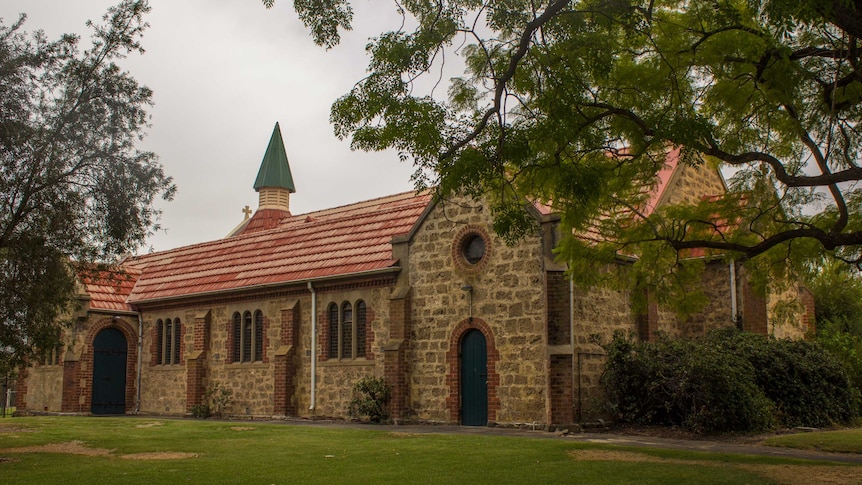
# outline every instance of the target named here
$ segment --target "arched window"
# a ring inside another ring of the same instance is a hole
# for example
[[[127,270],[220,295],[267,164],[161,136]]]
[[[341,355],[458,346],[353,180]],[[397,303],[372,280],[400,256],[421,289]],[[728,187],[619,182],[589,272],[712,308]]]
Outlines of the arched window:
[[[157,334],[156,341],[157,348],[156,349],[156,364],[161,364],[164,362],[163,357],[164,328],[164,324],[163,320],[159,319],[156,323],[156,330]]]
[[[341,351],[341,358],[353,358],[353,344],[354,340],[353,335],[354,330],[353,325],[353,318],[352,305],[348,302],[344,302],[342,306],[342,316]]]
[[[252,316],[251,312],[247,311],[243,313],[242,336],[242,356],[241,361],[246,362],[251,361],[252,337],[253,339],[252,328]]]
[[[163,364],[170,364],[173,362],[172,355],[173,348],[172,343],[173,329],[173,325],[171,319],[167,319],[165,322],[165,328],[164,333],[165,337],[164,346],[164,359]]]
[[[257,361],[263,361],[263,315],[261,311],[257,310],[254,315],[254,355],[252,360]]]
[[[366,344],[366,323],[367,319],[366,310],[366,304],[361,300],[356,303],[356,352],[355,354],[357,358],[364,357],[366,356],[366,352],[365,348]]]
[[[365,302],[360,300],[354,305],[346,301],[342,303],[340,307],[335,303],[330,303],[327,310],[329,332],[327,345],[328,359],[349,359],[366,357],[367,321],[367,310]]]
[[[328,339],[328,350],[327,354],[329,359],[339,359],[339,354],[338,350],[339,346],[339,312],[338,307],[335,303],[331,303],[328,308],[328,328],[329,332]]]
[[[173,359],[172,363],[176,364],[180,364],[181,338],[182,333],[181,330],[181,322],[179,318],[174,319],[174,344]]]
[[[231,362],[241,362],[241,340],[242,331],[241,333],[242,318],[239,312],[234,312],[232,320],[232,337]]]
[[[179,318],[173,319],[168,318],[164,320],[160,319],[156,320],[156,348],[155,363],[158,365],[163,365],[178,364],[180,361],[181,343],[181,322]]]
[[[232,337],[231,348],[231,362],[249,362],[262,361],[264,357],[264,319],[262,311],[256,310],[252,315],[252,311],[246,311],[241,314],[238,312],[233,313],[231,332]]]

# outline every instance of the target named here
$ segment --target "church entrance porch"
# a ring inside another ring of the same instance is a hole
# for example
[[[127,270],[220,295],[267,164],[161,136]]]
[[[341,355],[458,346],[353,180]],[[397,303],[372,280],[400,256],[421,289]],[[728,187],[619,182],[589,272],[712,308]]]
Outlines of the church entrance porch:
[[[115,414],[124,414],[126,405],[125,401],[126,389],[127,359],[127,340],[121,331],[115,328],[106,328],[97,334],[93,343],[93,365],[92,398],[91,412],[98,415]]]

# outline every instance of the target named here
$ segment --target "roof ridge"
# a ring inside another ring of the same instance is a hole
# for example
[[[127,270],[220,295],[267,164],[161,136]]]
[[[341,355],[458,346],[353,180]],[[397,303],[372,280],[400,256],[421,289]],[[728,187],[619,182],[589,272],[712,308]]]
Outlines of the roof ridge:
[[[429,194],[430,192],[426,189],[420,191],[412,190],[373,198],[357,202],[344,204],[340,206],[332,207],[299,214],[292,215],[291,218],[302,217],[306,217],[317,213],[328,212],[340,212],[346,209],[346,208],[359,206],[363,204],[368,204],[386,199],[403,197],[409,194],[413,194],[411,198]]]
[[[335,213],[342,212],[348,208],[379,201],[391,198],[396,199],[412,193],[416,198],[427,194],[427,190],[425,194],[415,191],[407,191],[374,198],[343,205],[332,208],[318,210],[301,214],[292,215],[283,219],[276,228],[245,234],[240,234],[233,236],[214,240],[201,242],[131,257],[123,261],[122,266],[131,265],[146,265],[147,261],[169,253],[195,249],[222,244],[226,241],[230,241],[242,238],[250,238],[259,237],[283,230],[285,229],[281,226],[288,221],[304,218],[325,212],[331,212]],[[329,218],[328,221],[334,221],[347,218],[346,216]],[[385,210],[381,209],[370,213],[379,213]]]

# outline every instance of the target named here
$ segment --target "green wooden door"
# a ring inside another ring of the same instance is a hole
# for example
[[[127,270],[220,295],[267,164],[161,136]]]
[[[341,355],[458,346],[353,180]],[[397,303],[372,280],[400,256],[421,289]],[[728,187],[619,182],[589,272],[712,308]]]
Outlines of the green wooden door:
[[[464,336],[461,346],[461,398],[462,424],[469,426],[487,426],[488,416],[487,356],[486,340],[483,334],[477,330],[471,330]]]
[[[94,349],[92,393],[92,402],[91,413],[96,414],[125,414],[126,375],[127,365],[127,342],[122,332],[114,328],[103,329],[95,338],[93,343]]]

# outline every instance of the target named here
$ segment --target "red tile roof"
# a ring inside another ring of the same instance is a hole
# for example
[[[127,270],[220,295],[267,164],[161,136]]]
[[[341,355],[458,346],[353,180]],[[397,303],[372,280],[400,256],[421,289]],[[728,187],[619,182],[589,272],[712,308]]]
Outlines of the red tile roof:
[[[98,269],[91,267],[80,267],[77,272],[80,280],[90,298],[89,305],[89,310],[124,311],[135,311],[127,302],[128,297],[141,273],[139,269],[132,267],[127,267],[106,269]]]
[[[126,262],[142,272],[127,300],[134,303],[255,287],[261,285],[281,284],[317,278],[354,274],[389,268],[397,264],[392,255],[391,238],[408,233],[431,201],[430,193],[408,192],[336,208],[282,218],[276,229],[242,234],[238,236],[138,257]]]

